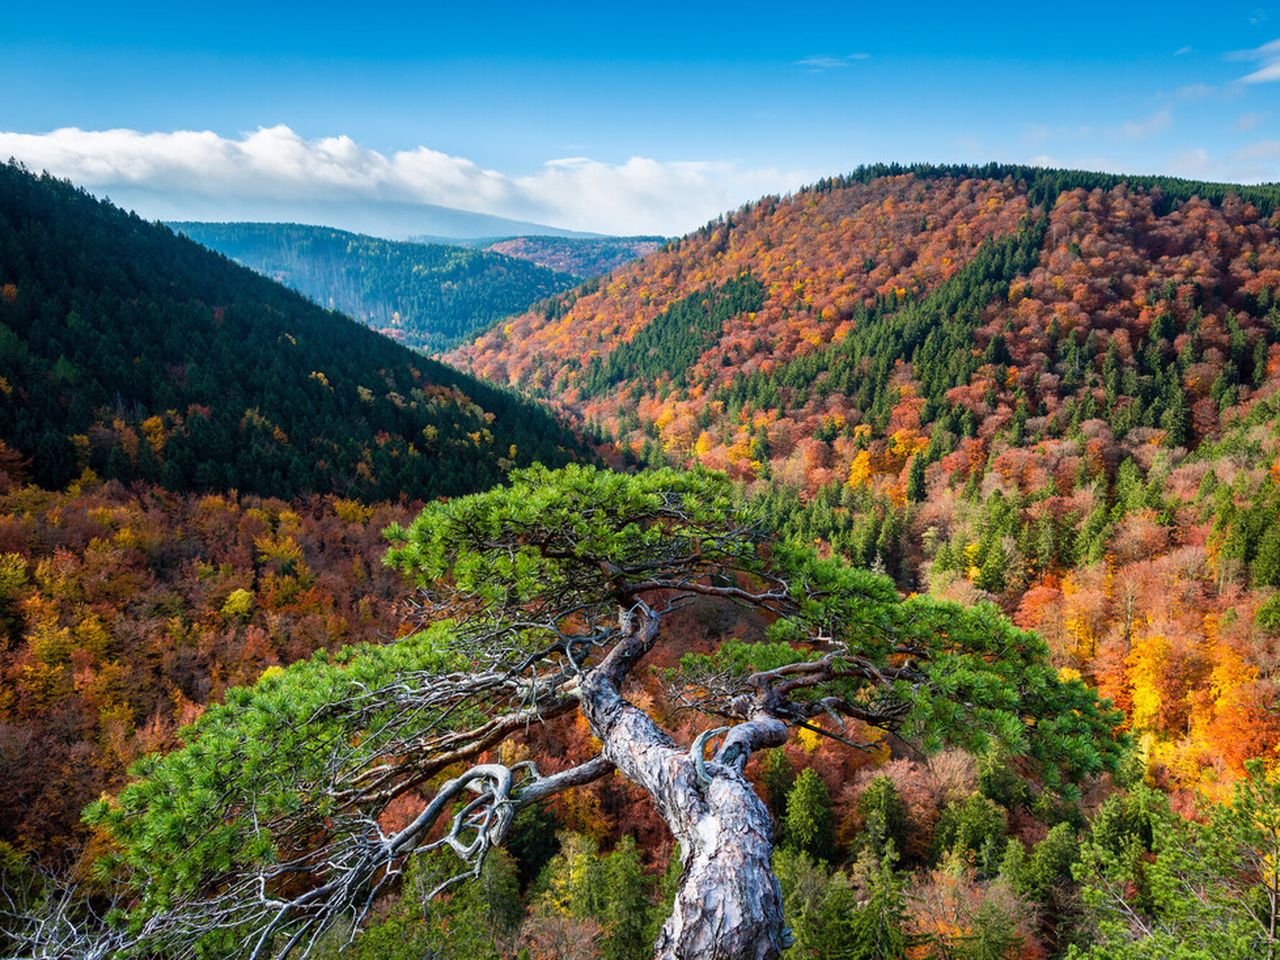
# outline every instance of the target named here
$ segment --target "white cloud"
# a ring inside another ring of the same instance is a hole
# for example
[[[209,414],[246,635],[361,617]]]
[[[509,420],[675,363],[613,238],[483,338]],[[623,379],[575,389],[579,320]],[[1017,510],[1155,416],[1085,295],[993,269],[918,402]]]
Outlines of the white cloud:
[[[1241,115],[1234,121],[1234,127],[1237,131],[1246,132],[1257,127],[1263,118],[1263,114],[1256,112],[1250,112]]]
[[[1254,71],[1241,78],[1241,82],[1251,84],[1280,81],[1280,39],[1276,39],[1251,50],[1237,51],[1229,55],[1229,59],[1261,64]]]
[[[1166,166],[1170,173],[1200,179],[1244,183],[1274,182],[1280,178],[1280,140],[1260,140],[1220,155],[1212,153],[1203,147],[1186,151],[1172,158]]]
[[[823,72],[831,70],[847,68],[856,62],[869,59],[870,54],[863,52],[840,56],[820,55],[812,55],[795,61],[793,65],[804,67],[809,72]]]
[[[243,219],[255,210],[276,211],[284,203],[356,207],[436,205],[576,229],[613,233],[684,233],[720,213],[766,193],[790,191],[812,178],[812,172],[747,169],[728,161],[663,162],[637,157],[615,165],[580,156],[551,160],[529,175],[513,176],[424,146],[387,153],[364,147],[345,135],[307,140],[285,125],[259,129],[233,140],[209,131],[142,132],[126,129],[95,131],[67,128],[42,134],[0,133],[0,158],[14,157],[31,167],[66,177],[98,194],[129,195],[142,215],[168,218],[199,217],[221,204]]]
[[[1215,87],[1202,83],[1195,83],[1178,87],[1175,91],[1175,96],[1181,101],[1198,101],[1206,99],[1212,96],[1217,92]]]
[[[1172,112],[1170,108],[1164,107],[1144,119],[1123,124],[1121,132],[1125,139],[1134,140],[1142,140],[1166,130],[1172,125]]]

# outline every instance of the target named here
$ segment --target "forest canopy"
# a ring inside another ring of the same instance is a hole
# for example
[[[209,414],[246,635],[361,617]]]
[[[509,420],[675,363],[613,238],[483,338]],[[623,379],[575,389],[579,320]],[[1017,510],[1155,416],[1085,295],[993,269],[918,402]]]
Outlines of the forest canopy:
[[[517,809],[616,772],[648,794],[679,842],[684,869],[657,946],[658,956],[775,957],[785,941],[767,809],[744,772],[753,752],[785,743],[792,729],[813,729],[863,750],[885,737],[902,738],[931,751],[949,743],[1021,759],[1038,788],[1071,798],[1082,780],[1116,768],[1124,744],[1112,732],[1120,717],[1078,681],[1059,678],[1039,637],[1016,629],[994,610],[899,597],[889,580],[772,539],[722,477],[665,470],[632,476],[573,466],[515,471],[508,486],[430,506],[407,527],[391,526],[389,561],[421,586],[430,625],[397,643],[324,655],[269,674],[202,715],[177,752],[140,763],[132,786],[88,811],[112,852],[100,868],[126,886],[129,907],[97,929],[71,906],[40,931],[63,936],[62,949],[159,949],[172,956],[269,955],[308,949],[339,918],[361,922],[381,889],[415,854],[452,850],[462,861],[440,889],[479,869],[490,847],[505,842]],[[761,635],[724,637],[704,654],[687,655],[666,684],[671,702],[721,723],[682,745],[622,691],[648,653],[671,642],[664,622],[681,607],[714,601],[742,607],[761,616]],[[574,713],[581,713],[601,747],[551,774],[528,762],[505,764],[491,751],[528,728]],[[423,810],[399,829],[383,829],[390,806],[415,790],[429,798]]]

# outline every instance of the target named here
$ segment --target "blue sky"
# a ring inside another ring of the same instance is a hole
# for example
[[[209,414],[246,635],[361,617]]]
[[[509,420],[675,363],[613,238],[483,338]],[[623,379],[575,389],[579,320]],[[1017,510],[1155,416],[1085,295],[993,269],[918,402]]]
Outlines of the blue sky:
[[[28,4],[5,11],[0,57],[0,151],[51,169],[157,216],[205,215],[221,206],[239,216],[287,202],[434,203],[594,230],[683,232],[725,207],[872,160],[1008,160],[1250,181],[1280,179],[1280,9],[1250,3],[1133,5],[725,4],[295,4],[259,3]]]

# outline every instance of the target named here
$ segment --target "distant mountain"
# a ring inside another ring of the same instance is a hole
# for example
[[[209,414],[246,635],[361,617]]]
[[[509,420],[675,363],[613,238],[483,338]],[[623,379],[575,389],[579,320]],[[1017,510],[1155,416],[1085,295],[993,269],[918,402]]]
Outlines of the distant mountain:
[[[526,259],[448,245],[398,242],[322,227],[291,224],[174,222],[169,226],[188,237],[298,291],[323,306],[342,311],[406,345],[432,352],[447,350],[500,320],[574,284],[574,276],[533,264]]]
[[[258,198],[250,200],[151,190],[141,186],[117,186],[111,190],[109,199],[126,210],[142,210],[148,219],[211,222],[264,222],[321,224],[340,229],[399,240],[415,235],[430,235],[448,240],[536,235],[572,237],[592,237],[597,235],[547,225],[437,205],[367,200],[334,200],[318,201]]]
[[[520,236],[451,241],[439,237],[421,236],[412,238],[420,242],[449,242],[528,260],[539,265],[587,279],[611,272],[631,261],[657,251],[667,239],[658,236],[604,237]]]
[[[158,481],[175,490],[230,489],[281,496],[323,491],[372,498],[426,498],[488,487],[513,463],[565,462],[575,454],[575,442],[544,409],[431,361],[161,226],[148,223],[59,180],[9,164],[0,173],[0,470],[30,474],[42,485],[60,487],[89,467],[109,479]]]

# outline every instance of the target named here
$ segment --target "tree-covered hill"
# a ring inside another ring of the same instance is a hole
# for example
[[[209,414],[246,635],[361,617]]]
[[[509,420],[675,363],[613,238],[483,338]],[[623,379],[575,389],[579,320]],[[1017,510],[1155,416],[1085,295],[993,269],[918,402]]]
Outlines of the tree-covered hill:
[[[400,242],[324,227],[285,223],[224,223],[178,222],[169,225],[182,234],[300,292],[321,305],[342,312],[407,345],[432,352],[448,349],[484,330],[500,318],[523,311],[532,304],[573,285],[574,277],[523,258],[445,244]]]
[[[609,273],[640,257],[656,252],[666,240],[657,236],[603,237],[515,236],[501,239],[463,240],[447,241],[459,245],[482,249],[530,261],[539,265],[587,279]],[[431,237],[417,238],[427,243]]]
[[[984,167],[872,167],[734,212],[597,284],[586,284],[492,330],[453,356],[483,375],[560,401],[568,412],[610,434],[635,462],[697,464],[727,471],[760,496],[789,536],[892,574],[901,589],[996,603],[1049,641],[1057,667],[1080,674],[1127,710],[1129,727],[1142,739],[1151,779],[1173,790],[1221,795],[1249,758],[1280,753],[1280,727],[1270,706],[1280,694],[1275,651],[1280,633],[1280,445],[1276,442],[1280,365],[1280,185],[1242,186],[993,165]]]
[[[576,443],[545,410],[411,351],[157,224],[147,223],[50,176],[37,177],[13,163],[0,168],[0,434],[6,470],[57,488],[90,467],[103,477],[157,481],[174,490],[231,489],[281,496],[320,491],[375,498],[424,498],[479,489],[494,483],[512,463],[566,462]]]

